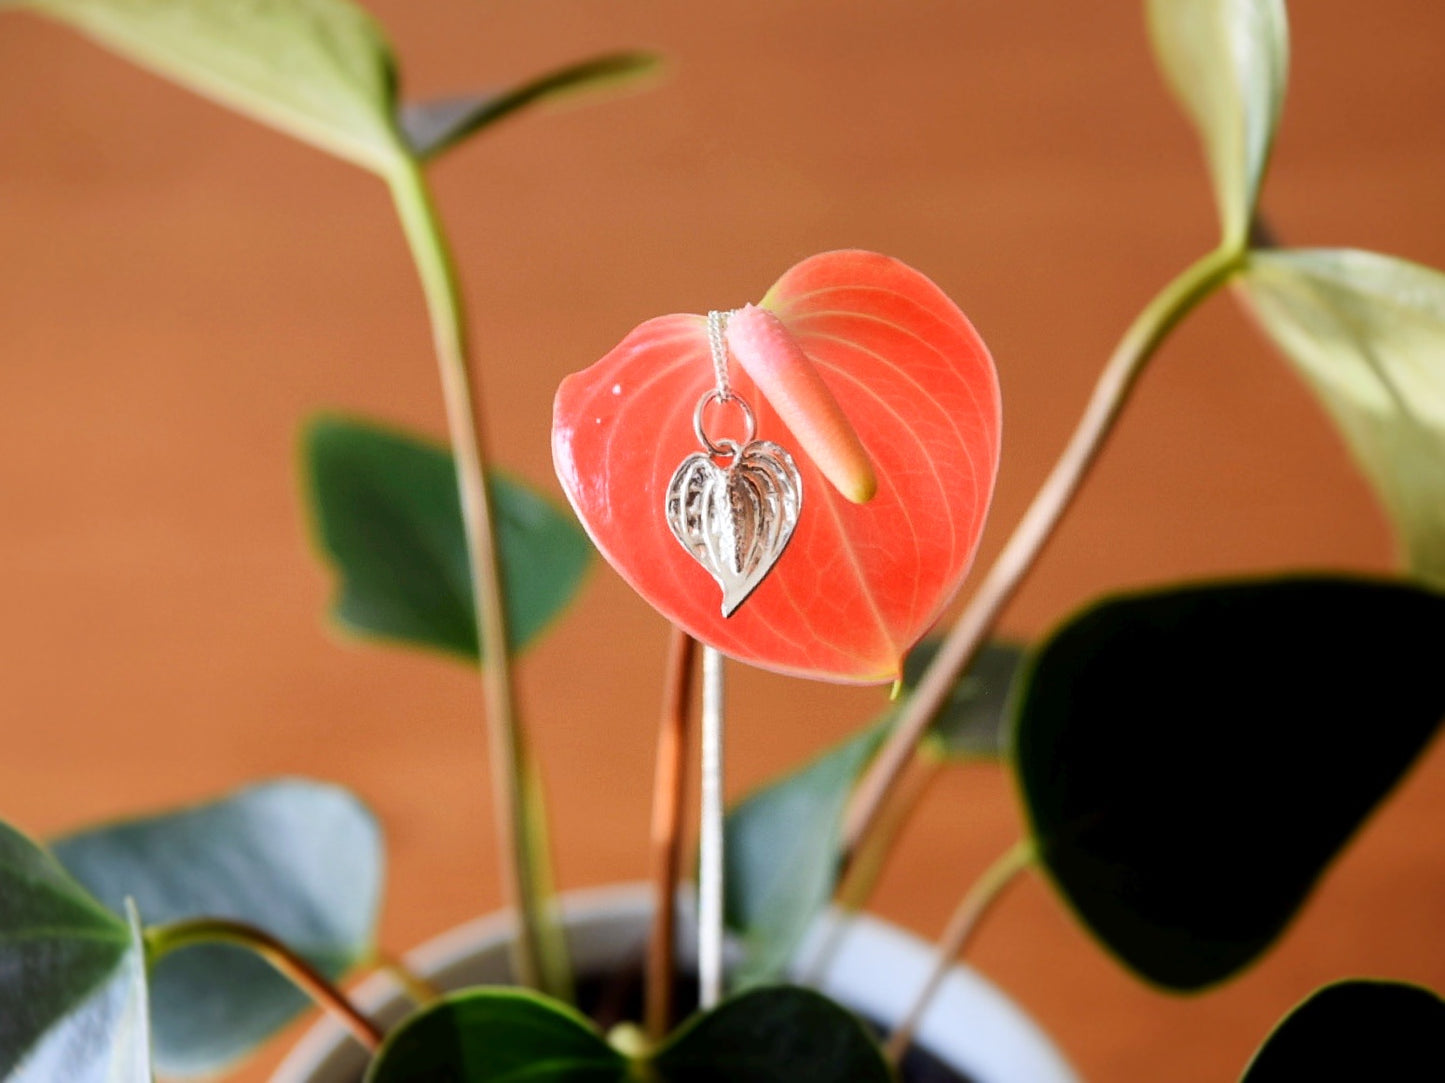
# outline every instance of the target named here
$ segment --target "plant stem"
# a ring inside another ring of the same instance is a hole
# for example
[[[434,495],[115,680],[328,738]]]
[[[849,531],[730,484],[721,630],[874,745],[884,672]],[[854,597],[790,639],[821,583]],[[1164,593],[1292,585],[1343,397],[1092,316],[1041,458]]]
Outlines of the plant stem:
[[[675,896],[682,863],[682,826],[686,784],[685,771],[696,640],[674,625],[670,643],[655,773],[652,829],[654,918],[648,950],[645,1015],[646,1035],[655,1042],[662,1040],[669,1029],[672,1011],[673,959],[676,931]]]
[[[1237,271],[1244,257],[1243,249],[1221,248],[1200,259],[1169,283],[1136,318],[1113,351],[1068,444],[970,602],[949,633],[907,704],[888,740],[867,771],[851,801],[842,836],[842,860],[846,869],[874,822],[915,747],[944,703],[956,680],[975,655],[1042,552],[1098,456],[1144,366],[1177,323]]]
[[[703,647],[703,698],[701,736],[701,809],[699,846],[698,959],[699,981],[699,1006],[704,1010],[715,1007],[722,997],[724,981],[723,969],[724,883],[724,808],[723,799],[725,702],[723,659],[721,653],[710,647]]]
[[[379,954],[373,959],[373,965],[397,984],[407,997],[418,1006],[426,1006],[441,998],[443,994],[439,988],[417,974],[400,959],[391,955]]]
[[[555,947],[558,939],[547,935],[549,882],[541,801],[530,800],[526,789],[535,785],[515,704],[502,584],[485,469],[485,456],[479,399],[469,371],[465,322],[454,264],[421,170],[410,162],[389,177],[398,212],[423,285],[438,362],[463,516],[474,597],[484,702],[489,725],[494,805],[505,892],[519,919],[513,964],[518,982],[562,998],[570,997],[570,977],[565,957]]]
[[[245,948],[260,956],[319,1005],[335,1014],[368,1050],[375,1051],[383,1041],[383,1033],[334,984],[286,945],[261,929],[241,922],[224,919],[199,918],[158,925],[145,929],[144,937],[148,962],[152,966],[164,956],[178,949],[201,944],[229,944]]]
[[[1031,866],[1036,856],[1032,841],[1026,839],[1017,843],[992,864],[968,891],[951,917],[940,939],[934,966],[912,1007],[887,1042],[884,1052],[895,1065],[899,1062],[910,1044],[921,1018],[950,968],[961,955],[991,908],[1024,870]]]

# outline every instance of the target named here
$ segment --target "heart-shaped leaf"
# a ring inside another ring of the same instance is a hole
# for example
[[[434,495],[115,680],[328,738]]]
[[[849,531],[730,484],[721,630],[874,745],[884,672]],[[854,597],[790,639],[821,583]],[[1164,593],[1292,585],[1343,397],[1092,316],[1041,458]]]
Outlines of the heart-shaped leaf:
[[[1156,55],[1170,86],[1197,127],[1209,166],[1226,244],[1239,250],[1245,245],[1282,107],[1288,71],[1288,29],[1283,0],[1148,0],[1149,25]]]
[[[626,83],[654,72],[660,63],[657,54],[642,52],[625,52],[602,55],[557,70],[502,91],[410,104],[403,107],[399,118],[402,131],[413,154],[420,159],[431,158],[460,143],[472,135],[529,106]]]
[[[1321,578],[1304,578],[1184,588],[1112,599],[1072,619],[1041,648],[1022,688],[1014,737],[1015,761],[1040,857],[1059,889],[1093,933],[1141,976],[1173,989],[1192,990],[1223,980],[1259,956],[1285,927],[1331,860],[1417,757],[1445,714],[1445,596],[1401,584]]]
[[[46,851],[9,826],[0,822],[0,1078],[12,1083],[151,1083],[146,1011],[145,956],[132,906],[125,920],[102,908]]]
[[[151,924],[203,916],[235,919],[260,927],[296,949],[330,977],[338,977],[369,954],[381,896],[383,857],[379,829],[369,812],[344,790],[311,782],[288,780],[250,787],[220,801],[164,815],[128,821],[69,836],[52,846],[62,865],[103,903],[117,911],[130,896]],[[310,1004],[262,960],[237,947],[207,945],[181,949],[158,960],[151,978],[151,1006],[157,1066],[163,1074],[181,1076],[215,1071],[243,1055]]]
[[[756,436],[789,449],[803,477],[804,505],[788,550],[754,593],[729,619],[719,613],[720,588],[673,536],[665,518],[666,487],[680,463],[700,448],[692,423],[694,408],[715,383],[706,326],[701,316],[673,315],[643,323],[596,365],[563,381],[554,406],[553,451],[558,475],[592,540],[625,579],[668,618],[701,641],[733,657],[782,672],[856,682],[889,681],[899,674],[904,655],[932,623],[969,570],[990,498],[998,460],[999,410],[997,377],[987,350],[959,309],[927,278],[890,257],[846,250],[812,257],[786,272],[761,303],[777,317],[820,374],[873,461],[878,494],[862,505],[848,502],[825,480],[740,367],[731,365],[730,383],[756,414]]]
[[[475,659],[478,651],[467,550],[452,458],[448,451],[432,443],[354,419],[322,417],[304,435],[310,495],[319,542],[342,579],[331,610],[336,619],[358,632],[447,650]],[[587,540],[570,516],[520,483],[493,474],[491,486],[505,593],[509,643],[515,649],[531,643],[575,594],[591,557]]]
[[[1436,587],[1445,587],[1445,274],[1409,262],[1367,252],[1343,249],[1253,252],[1239,283],[1261,324],[1310,385],[1342,431],[1356,459],[1389,512],[1411,571]]]
[[[1297,1083],[1301,1081],[1356,1080],[1403,1081],[1445,1077],[1445,1001],[1425,988],[1396,982],[1349,980],[1321,988],[1290,1012],[1280,1023],[1254,1057],[1241,1083]]]
[[[623,1083],[631,1078],[628,1060],[608,1045],[585,1018],[566,1006],[526,990],[490,987],[469,989],[450,995],[414,1014],[390,1032],[368,1070],[365,1083],[521,1083]]]
[[[686,1023],[657,1053],[652,1064],[666,1083],[855,1083],[891,1083],[893,1075],[876,1044],[860,1020],[822,995],[807,989],[783,986],[758,989],[742,993]]]
[[[728,813],[725,829],[725,921],[740,939],[745,954],[730,979],[738,989],[779,978],[807,930],[831,898],[837,881],[839,836],[847,799],[858,777],[888,731],[886,724],[876,724],[783,778],[751,794]]]
[[[390,48],[381,29],[361,8],[345,0],[22,0],[22,5],[72,25],[118,53],[219,102],[375,172],[386,173],[407,158],[407,150],[394,122],[396,80]]]

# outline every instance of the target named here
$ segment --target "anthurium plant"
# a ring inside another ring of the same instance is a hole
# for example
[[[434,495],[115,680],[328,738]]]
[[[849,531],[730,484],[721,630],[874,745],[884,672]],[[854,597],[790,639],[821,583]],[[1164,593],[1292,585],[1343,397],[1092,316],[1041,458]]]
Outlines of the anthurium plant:
[[[204,804],[39,840],[0,823],[0,1079],[22,1083],[208,1076],[233,1066],[313,1001],[339,1016],[369,1052],[368,1082],[547,1080],[886,1080],[894,1078],[931,989],[1011,882],[1034,869],[1117,963],[1163,990],[1199,991],[1232,979],[1270,949],[1336,856],[1433,738],[1445,705],[1445,274],[1373,252],[1280,247],[1258,205],[1287,85],[1288,39],[1283,0],[1149,0],[1143,5],[1159,66],[1200,137],[1219,209],[1219,241],[1150,299],[1123,333],[1063,454],[992,564],[968,584],[1000,460],[1002,408],[994,359],[963,311],[919,268],[841,243],[790,268],[758,268],[757,295],[726,311],[656,316],[560,383],[553,420],[553,462],[575,515],[493,468],[452,254],[429,191],[427,163],[534,103],[646,75],[655,58],[627,52],[586,59],[514,87],[438,102],[406,102],[383,29],[349,0],[0,0],[70,26],[124,57],[377,175],[390,191],[425,292],[451,439],[445,448],[381,421],[330,414],[307,422],[302,438],[313,533],[338,582],[332,617],[365,636],[442,651],[479,670],[493,762],[494,817],[516,920],[512,985],[439,991],[402,971],[416,1006],[385,1031],[338,984],[378,960],[372,937],[383,888],[380,830],[366,807],[335,785],[296,779],[263,782]],[[993,629],[1075,496],[1146,367],[1193,308],[1228,285],[1337,423],[1395,528],[1402,560],[1395,578],[1296,575],[1174,585],[1094,601],[1034,645],[999,641]],[[566,609],[594,549],[674,627],[657,773],[656,912],[641,1016],[604,1033],[589,1017],[555,920],[539,774],[514,702],[511,660]],[[963,895],[915,1012],[882,1037],[848,1007],[788,978],[801,940],[831,903],[843,917],[863,906],[922,788],[900,784],[907,773],[982,757],[1008,765],[1027,809],[1027,833]],[[892,705],[865,729],[726,810],[720,808],[724,657],[801,678],[892,686]],[[1289,1015],[1243,1072],[1248,1083],[1314,1078],[1347,1065],[1362,1078],[1413,1077],[1436,1060],[1445,1005],[1428,989],[1355,979],[1321,990]],[[679,1001],[674,899],[692,900],[681,790],[697,655],[703,655],[703,805],[697,897],[699,1006]],[[969,592],[958,620],[929,636],[959,589]],[[1247,748],[1217,739],[1221,722],[1248,736]]]

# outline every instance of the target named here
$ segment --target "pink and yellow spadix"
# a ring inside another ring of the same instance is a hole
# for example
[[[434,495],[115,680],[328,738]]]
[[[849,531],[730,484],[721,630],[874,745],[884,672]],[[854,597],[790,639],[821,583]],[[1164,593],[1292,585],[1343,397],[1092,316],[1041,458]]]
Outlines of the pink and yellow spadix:
[[[856,683],[882,683],[896,678],[907,650],[925,633],[962,582],[976,553],[998,465],[1000,414],[997,376],[987,349],[962,312],[926,276],[887,256],[852,250],[817,254],[787,271],[759,303],[734,312],[728,323],[729,381],[756,414],[757,437],[789,448],[803,477],[806,501],[789,546],[762,583],[729,619],[719,614],[716,584],[673,536],[664,516],[664,493],[679,462],[699,449],[691,415],[715,380],[704,316],[680,314],[655,318],[639,326],[595,365],[564,380],[555,399],[553,459],[567,496],[602,554],[649,603],[695,638],[735,658],[781,672]]]

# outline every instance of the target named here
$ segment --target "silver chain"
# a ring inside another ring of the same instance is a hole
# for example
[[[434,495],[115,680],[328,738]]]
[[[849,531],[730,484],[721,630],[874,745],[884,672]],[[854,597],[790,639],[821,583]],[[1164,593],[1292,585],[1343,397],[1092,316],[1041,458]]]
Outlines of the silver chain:
[[[717,397],[722,402],[730,401],[733,397],[727,372],[728,354],[725,333],[727,324],[731,311],[712,310],[708,314],[708,336],[715,377]]]

